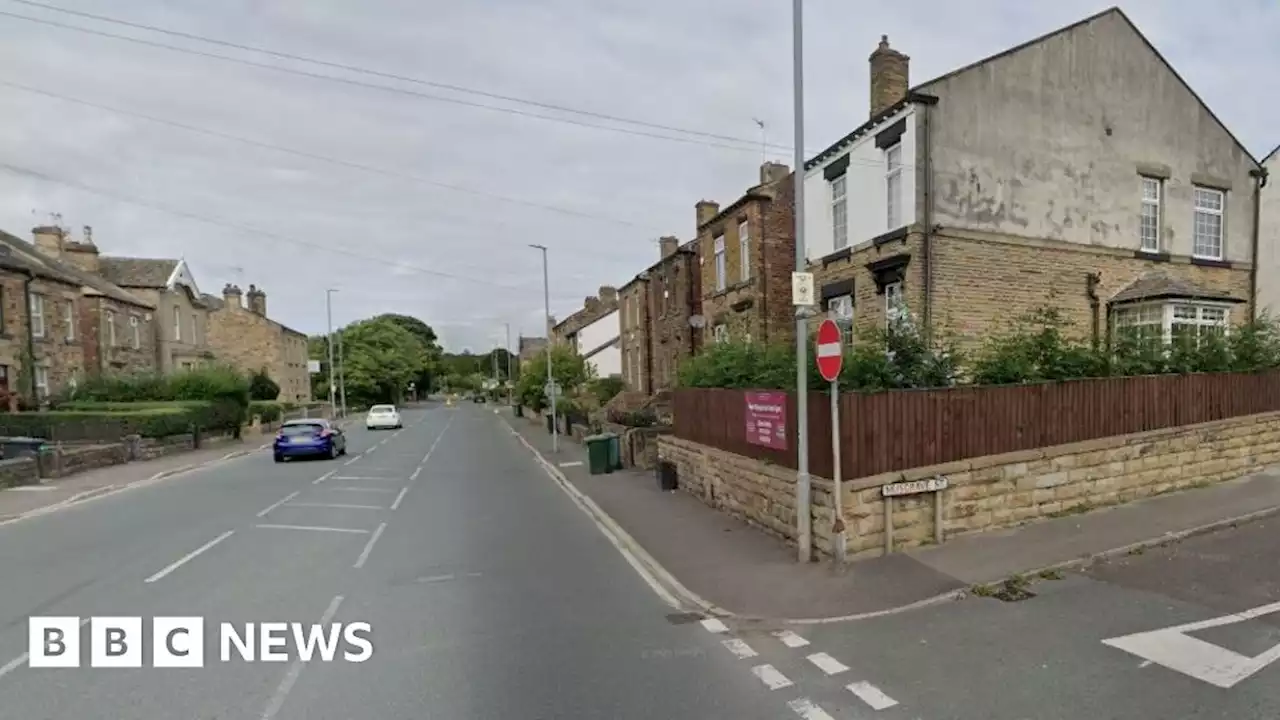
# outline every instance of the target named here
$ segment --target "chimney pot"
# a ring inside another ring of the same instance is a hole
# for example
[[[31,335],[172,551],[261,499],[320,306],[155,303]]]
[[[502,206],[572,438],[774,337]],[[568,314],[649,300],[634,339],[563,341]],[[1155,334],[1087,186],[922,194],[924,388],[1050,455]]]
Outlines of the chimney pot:
[[[673,255],[678,251],[679,246],[679,242],[678,238],[671,236],[664,236],[659,240],[660,246],[661,258],[664,259]]]
[[[890,47],[887,35],[882,35],[879,45],[869,58],[870,70],[870,116],[874,117],[906,98],[909,88],[909,56]]]
[[[92,227],[89,225],[83,225],[83,239],[86,244],[93,244],[92,235]]]
[[[790,172],[790,167],[782,163],[772,162],[766,162],[760,166],[760,184],[769,184],[784,179]]]
[[[718,214],[720,210],[719,204],[715,202],[702,200],[695,204],[697,225],[700,226],[707,222]]]

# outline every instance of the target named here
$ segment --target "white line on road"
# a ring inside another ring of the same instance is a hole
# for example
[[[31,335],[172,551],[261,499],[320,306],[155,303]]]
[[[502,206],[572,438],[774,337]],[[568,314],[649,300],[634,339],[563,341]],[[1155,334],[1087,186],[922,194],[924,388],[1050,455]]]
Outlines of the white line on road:
[[[828,654],[820,652],[809,655],[806,659],[829,675],[835,675],[849,670],[848,667]]]
[[[317,485],[322,483],[331,478],[337,471],[331,471],[315,479],[312,483]]]
[[[300,491],[295,491],[257,513],[257,517],[261,518],[264,517],[272,511],[283,505],[300,494]]]
[[[385,522],[379,525],[366,545],[353,567],[357,569],[361,568],[367,560],[375,544],[387,526]]]
[[[741,659],[754,657],[759,654],[742,639],[732,638],[722,641],[722,644],[732,653],[737,657]]]
[[[807,646],[809,641],[790,630],[776,631],[772,634],[788,648],[797,648]]]
[[[356,462],[359,458],[360,460],[361,454],[357,454],[352,457],[344,463],[344,466],[349,466]]]
[[[798,698],[787,703],[788,707],[800,717],[804,720],[834,720],[834,718],[820,707],[815,704],[808,698]]]
[[[391,510],[397,510],[410,487],[408,484],[401,489],[391,505]]]
[[[879,711],[897,705],[897,701],[886,694],[874,685],[868,682],[861,681],[847,685],[846,688],[874,710]]]
[[[758,677],[770,690],[776,690],[788,687],[793,685],[792,681],[771,665],[767,664],[758,666],[752,668],[752,673]]]
[[[456,416],[451,416],[442,430],[423,457],[420,465],[425,465],[433,453],[443,437],[447,432]]]
[[[715,633],[723,633],[728,631],[728,627],[719,618],[709,618],[701,620],[701,625],[710,632]]]
[[[298,503],[290,503],[289,507],[333,508],[340,509],[384,510],[385,508],[377,506],[355,504],[333,503],[322,503],[300,502]]]
[[[376,480],[387,481],[399,481],[400,477],[372,476],[334,476],[330,479],[336,480],[349,481],[372,481]]]
[[[325,489],[331,491],[364,492],[379,492],[383,493],[392,492],[392,488],[358,487],[336,486],[331,486]]]
[[[418,579],[417,582],[422,583],[431,583],[455,580],[455,575],[451,574],[444,574],[442,575],[430,576]]]
[[[146,583],[152,583],[161,579],[173,572],[183,565],[232,535],[235,531],[229,530],[224,533],[213,540],[205,544],[156,573],[144,581]]]
[[[423,468],[420,466],[413,471],[409,478],[411,482],[416,480],[419,476]]]
[[[277,524],[258,524],[256,528],[267,529],[298,530],[336,532],[358,534],[368,534],[369,530],[360,529],[317,526],[308,526]]]
[[[29,659],[29,653],[25,652],[0,667],[0,679],[8,674],[21,667]],[[79,624],[82,628],[89,623],[92,618],[86,617],[80,620]]]
[[[562,468],[583,466],[581,465],[585,464],[581,461],[570,461],[566,462],[562,462],[557,465]]]
[[[58,488],[53,485],[20,485],[6,489],[10,491],[52,491]]]
[[[272,697],[270,703],[261,715],[261,720],[271,720],[276,716],[296,682],[305,665],[305,661],[297,658],[291,665],[284,678]],[[319,626],[327,626],[333,619],[344,598],[340,595],[333,599],[320,620]]]

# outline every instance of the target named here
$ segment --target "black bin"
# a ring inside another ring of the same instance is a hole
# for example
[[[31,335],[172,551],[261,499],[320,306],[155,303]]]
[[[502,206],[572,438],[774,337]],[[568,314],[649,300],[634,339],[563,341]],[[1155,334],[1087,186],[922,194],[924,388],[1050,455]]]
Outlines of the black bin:
[[[672,462],[660,461],[655,468],[655,473],[660,489],[664,491],[673,491],[677,489],[678,485],[677,471],[676,467]]]
[[[545,416],[546,422],[547,431],[549,434],[553,434],[555,430],[554,427],[555,419],[553,415],[549,414]]]

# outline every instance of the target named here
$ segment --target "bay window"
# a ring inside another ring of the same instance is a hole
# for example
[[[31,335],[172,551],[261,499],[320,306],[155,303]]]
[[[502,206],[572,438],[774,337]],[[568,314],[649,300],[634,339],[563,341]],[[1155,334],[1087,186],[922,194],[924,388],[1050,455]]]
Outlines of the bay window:
[[[1117,333],[1138,341],[1162,344],[1192,340],[1196,342],[1209,335],[1224,335],[1228,329],[1229,308],[1222,304],[1207,304],[1188,301],[1138,303],[1117,308],[1113,312],[1114,328]]]

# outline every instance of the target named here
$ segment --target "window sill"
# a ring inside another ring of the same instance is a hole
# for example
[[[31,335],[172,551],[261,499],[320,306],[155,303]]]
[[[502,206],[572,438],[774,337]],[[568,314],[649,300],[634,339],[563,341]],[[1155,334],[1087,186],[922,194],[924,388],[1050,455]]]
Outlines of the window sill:
[[[1206,267],[1213,267],[1229,269],[1234,268],[1233,264],[1229,261],[1224,260],[1220,258],[1213,258],[1197,256],[1191,256],[1191,264]]]
[[[1155,262],[1171,262],[1171,257],[1170,253],[1158,250],[1137,249],[1134,254],[1134,258],[1147,260]]]

